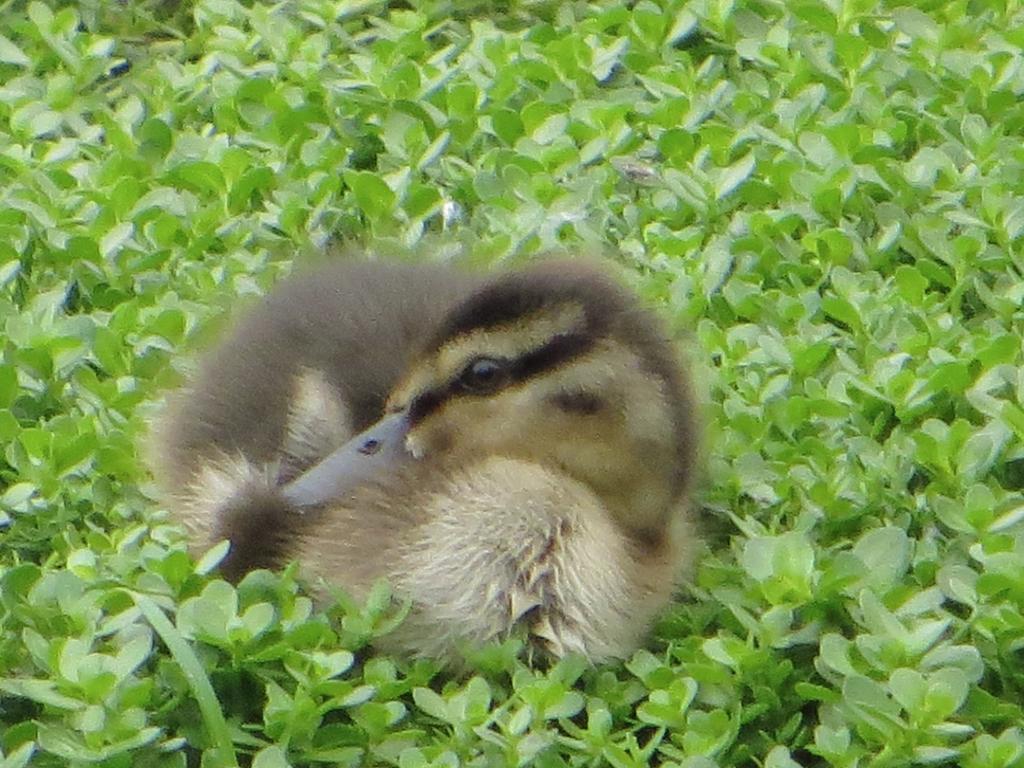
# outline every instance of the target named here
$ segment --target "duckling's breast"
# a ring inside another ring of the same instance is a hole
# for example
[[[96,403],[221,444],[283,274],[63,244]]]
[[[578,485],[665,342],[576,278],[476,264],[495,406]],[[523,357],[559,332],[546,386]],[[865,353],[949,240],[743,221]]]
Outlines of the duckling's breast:
[[[398,540],[377,551],[374,561],[382,566],[377,574],[345,574],[344,583],[369,585],[374,578],[387,577],[398,596],[411,601],[411,613],[393,633],[377,644],[397,654],[457,659],[463,650],[519,634],[555,657],[575,652],[593,659],[626,656],[636,648],[654,615],[669,601],[675,582],[674,564],[679,560],[667,552],[647,553],[624,535],[590,489],[554,470],[521,460],[491,457],[455,471],[424,498],[393,499],[391,508],[404,517],[393,526]],[[318,536],[330,536],[332,523],[327,519],[318,525]],[[326,562],[309,551],[302,556],[303,562]],[[338,567],[352,567],[350,558]]]

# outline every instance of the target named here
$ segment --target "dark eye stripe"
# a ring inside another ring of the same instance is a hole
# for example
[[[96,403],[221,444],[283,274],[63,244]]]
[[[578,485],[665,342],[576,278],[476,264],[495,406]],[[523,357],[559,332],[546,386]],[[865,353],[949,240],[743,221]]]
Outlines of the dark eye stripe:
[[[593,346],[593,340],[588,336],[581,334],[567,334],[557,336],[542,346],[525,354],[514,362],[512,378],[517,381],[525,381],[558,366],[563,363],[586,352]]]
[[[448,387],[436,390],[430,390],[419,395],[413,400],[409,407],[409,420],[412,425],[418,424],[425,418],[440,408],[449,396]]]
[[[593,339],[582,334],[566,334],[555,337],[545,344],[523,355],[511,363],[511,374],[506,387],[515,383],[520,383],[537,376],[583,354],[593,346]],[[466,391],[459,387],[457,378],[441,387],[424,392],[415,398],[409,407],[409,417],[412,424],[417,424],[453,397],[486,397],[493,393],[476,394]]]

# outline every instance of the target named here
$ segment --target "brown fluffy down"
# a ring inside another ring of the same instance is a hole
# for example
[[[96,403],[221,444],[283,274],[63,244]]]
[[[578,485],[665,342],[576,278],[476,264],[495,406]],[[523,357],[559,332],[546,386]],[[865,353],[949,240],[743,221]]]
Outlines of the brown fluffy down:
[[[627,656],[641,641],[656,613],[664,607],[692,557],[693,528],[687,502],[694,471],[698,427],[687,377],[657,318],[601,270],[584,261],[557,261],[489,275],[468,274],[446,267],[344,261],[287,280],[244,318],[224,341],[202,359],[196,377],[172,400],[156,433],[155,470],[170,509],[186,526],[197,551],[228,538],[232,548],[221,569],[230,578],[297,558],[308,577],[363,598],[376,579],[385,578],[412,609],[400,627],[377,643],[385,650],[457,661],[467,649],[517,633],[551,656],[575,651],[594,659]],[[419,459],[372,480],[347,497],[312,511],[292,509],[278,490],[384,414],[386,409],[410,414],[406,445]],[[498,372],[492,384],[466,383],[476,362]]]

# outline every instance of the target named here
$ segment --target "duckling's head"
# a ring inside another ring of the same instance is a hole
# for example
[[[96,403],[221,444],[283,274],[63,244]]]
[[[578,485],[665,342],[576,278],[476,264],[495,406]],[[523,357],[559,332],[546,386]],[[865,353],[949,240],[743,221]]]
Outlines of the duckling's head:
[[[693,404],[680,364],[657,319],[603,272],[583,263],[558,261],[500,275],[458,305],[388,399],[388,412],[402,417],[405,448],[423,463],[463,463],[493,455],[527,460],[562,471],[592,489],[623,528],[639,540],[657,544],[692,477],[696,432]]]

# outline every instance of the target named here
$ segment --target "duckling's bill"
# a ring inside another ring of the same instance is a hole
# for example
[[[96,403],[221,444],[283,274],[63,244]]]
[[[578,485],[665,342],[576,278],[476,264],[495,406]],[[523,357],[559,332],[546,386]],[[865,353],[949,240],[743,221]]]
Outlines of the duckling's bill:
[[[362,485],[375,479],[383,477],[415,459],[405,445],[410,425],[408,414],[404,411],[386,416],[333,452],[316,465],[282,488],[281,493],[294,508],[301,510],[319,506],[343,497]]]

